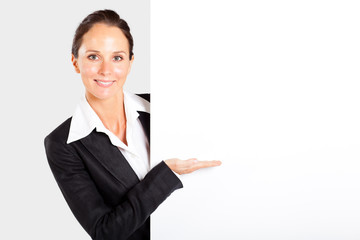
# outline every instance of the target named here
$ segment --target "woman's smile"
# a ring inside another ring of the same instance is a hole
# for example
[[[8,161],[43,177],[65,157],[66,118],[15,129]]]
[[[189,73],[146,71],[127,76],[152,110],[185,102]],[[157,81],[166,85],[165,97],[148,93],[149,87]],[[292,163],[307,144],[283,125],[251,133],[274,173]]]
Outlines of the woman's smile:
[[[96,82],[98,86],[107,88],[108,87],[112,86],[115,81],[108,81],[95,79],[94,81]]]

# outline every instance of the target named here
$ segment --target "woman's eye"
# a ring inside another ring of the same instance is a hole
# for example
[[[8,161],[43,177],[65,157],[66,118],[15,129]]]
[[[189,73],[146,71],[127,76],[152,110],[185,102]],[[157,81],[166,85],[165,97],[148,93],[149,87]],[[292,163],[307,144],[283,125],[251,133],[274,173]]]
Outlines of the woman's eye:
[[[121,61],[122,59],[122,57],[120,56],[115,56],[114,59],[116,61]]]
[[[94,55],[90,55],[87,57],[91,60],[98,60],[98,56]]]

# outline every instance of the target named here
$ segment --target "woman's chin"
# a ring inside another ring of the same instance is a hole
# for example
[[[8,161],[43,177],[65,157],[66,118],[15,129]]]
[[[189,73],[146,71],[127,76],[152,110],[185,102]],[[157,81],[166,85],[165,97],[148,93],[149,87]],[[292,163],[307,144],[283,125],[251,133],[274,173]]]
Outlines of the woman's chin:
[[[86,95],[91,97],[93,100],[97,100],[102,101],[111,99],[116,97],[120,91],[120,89],[116,91],[103,91],[89,92],[88,91]]]

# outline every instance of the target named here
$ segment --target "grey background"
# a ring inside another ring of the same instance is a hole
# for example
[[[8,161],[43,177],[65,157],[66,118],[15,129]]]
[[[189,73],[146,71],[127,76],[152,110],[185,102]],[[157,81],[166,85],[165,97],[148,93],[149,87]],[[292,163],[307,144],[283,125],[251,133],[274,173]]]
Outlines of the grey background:
[[[128,23],[134,38],[134,46],[135,60],[130,74],[127,80],[126,87],[130,92],[149,92],[150,88],[149,75],[149,51],[150,33],[149,29],[150,5],[149,1],[43,1],[9,1],[0,3],[1,55],[0,61],[1,71],[1,92],[0,96],[1,112],[1,159],[0,176],[1,202],[0,206],[1,218],[2,239],[90,239],[71,213],[52,175],[46,159],[43,143],[44,137],[57,126],[73,114],[80,95],[84,92],[80,76],[73,70],[70,59],[72,39],[76,28],[83,18],[90,13],[96,10],[108,8],[117,11]]]

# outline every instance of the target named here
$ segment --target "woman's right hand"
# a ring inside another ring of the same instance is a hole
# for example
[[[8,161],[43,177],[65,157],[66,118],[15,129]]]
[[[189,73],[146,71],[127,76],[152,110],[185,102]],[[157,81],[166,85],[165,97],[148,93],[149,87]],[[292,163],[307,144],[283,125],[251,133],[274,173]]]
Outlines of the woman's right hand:
[[[168,159],[164,161],[172,171],[176,172],[176,173],[181,175],[191,173],[202,168],[214,167],[217,166],[221,165],[221,161],[216,160],[208,161],[200,161],[195,158],[191,158],[186,160],[181,160],[177,158],[171,158],[173,159]]]

